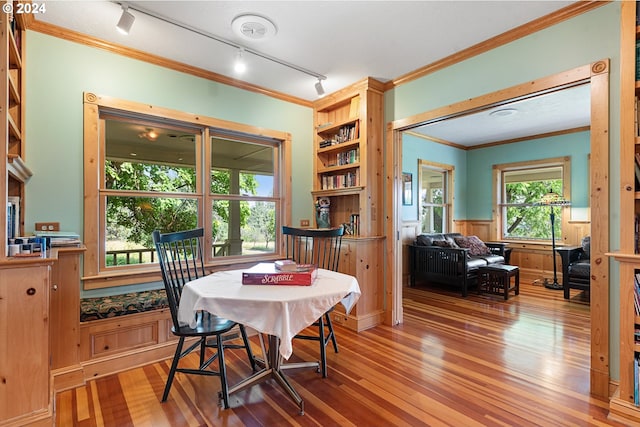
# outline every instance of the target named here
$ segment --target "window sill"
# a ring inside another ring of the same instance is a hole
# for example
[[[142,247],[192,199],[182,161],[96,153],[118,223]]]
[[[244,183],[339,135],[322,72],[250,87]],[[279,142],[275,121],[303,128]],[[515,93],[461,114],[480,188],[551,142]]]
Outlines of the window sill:
[[[162,282],[162,278],[159,265],[155,264],[147,266],[127,269],[120,268],[116,270],[103,272],[97,275],[82,277],[83,285],[83,290],[91,290],[156,282]],[[205,265],[205,270],[209,273],[223,270],[248,268],[259,262],[271,262],[283,258],[279,254],[267,257],[263,256],[259,258],[253,257],[249,259],[246,257],[241,259],[237,258],[226,258],[218,262]]]

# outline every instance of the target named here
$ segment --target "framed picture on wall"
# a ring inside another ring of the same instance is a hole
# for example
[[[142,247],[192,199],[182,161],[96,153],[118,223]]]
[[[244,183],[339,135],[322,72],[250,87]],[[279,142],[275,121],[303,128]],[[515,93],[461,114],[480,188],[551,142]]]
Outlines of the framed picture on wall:
[[[412,174],[402,172],[402,182],[403,186],[402,199],[403,205],[412,205]]]

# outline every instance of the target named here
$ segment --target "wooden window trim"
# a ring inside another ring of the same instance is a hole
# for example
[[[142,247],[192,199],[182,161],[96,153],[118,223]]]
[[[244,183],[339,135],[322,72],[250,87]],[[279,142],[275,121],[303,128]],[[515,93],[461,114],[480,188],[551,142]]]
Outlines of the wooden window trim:
[[[83,274],[84,290],[152,282],[161,280],[158,267],[147,265],[102,271],[100,267],[101,257],[100,250],[104,251],[104,233],[100,230],[103,217],[100,189],[104,164],[100,144],[103,127],[99,126],[101,108],[145,116],[158,120],[185,123],[202,129],[202,142],[206,146],[211,129],[217,129],[279,141],[281,153],[274,166],[279,173],[274,179],[277,192],[282,201],[278,215],[277,230],[282,224],[291,223],[291,153],[292,139],[289,133],[183,112],[161,107],[85,92],[83,97],[84,179],[84,225],[83,240],[87,249],[84,257]],[[210,261],[207,266],[211,270],[220,269],[236,264],[240,265],[264,259],[264,257],[227,257],[222,261]],[[211,200],[207,191],[203,191],[203,206]],[[280,242],[276,232],[276,248],[281,248]],[[277,251],[271,256],[275,259],[282,255]],[[199,212],[200,219],[204,221],[206,216],[203,212]],[[200,158],[201,163],[205,168],[207,162]],[[200,198],[199,193],[188,197],[196,196]]]

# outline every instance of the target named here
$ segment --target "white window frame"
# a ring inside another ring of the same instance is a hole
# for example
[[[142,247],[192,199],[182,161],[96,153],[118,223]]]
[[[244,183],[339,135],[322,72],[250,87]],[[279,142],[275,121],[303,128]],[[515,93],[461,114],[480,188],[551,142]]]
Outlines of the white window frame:
[[[506,223],[506,216],[505,211],[507,206],[504,200],[505,196],[505,184],[503,176],[505,172],[522,171],[549,168],[561,168],[562,182],[562,194],[559,194],[566,200],[570,200],[571,187],[570,182],[571,171],[570,166],[570,157],[561,157],[503,164],[494,165],[493,174],[495,202],[494,202],[496,217],[496,234],[497,240],[505,241],[547,244],[551,243],[551,239],[528,239],[520,237],[509,237],[505,235]],[[568,209],[560,208],[555,208],[556,220],[559,224],[561,230],[567,230],[569,215]],[[558,240],[560,236],[556,236],[556,241]]]
[[[421,230],[423,226],[422,219],[423,206],[433,207],[443,207],[443,233],[448,233],[452,228],[453,197],[454,181],[454,176],[455,166],[419,159],[418,162],[418,200],[417,207]],[[423,192],[430,190],[423,188],[423,180],[425,170],[434,171],[443,174],[444,190],[443,203],[438,204],[428,203],[423,205]],[[423,231],[428,233],[431,231]],[[433,217],[431,222],[433,224]]]

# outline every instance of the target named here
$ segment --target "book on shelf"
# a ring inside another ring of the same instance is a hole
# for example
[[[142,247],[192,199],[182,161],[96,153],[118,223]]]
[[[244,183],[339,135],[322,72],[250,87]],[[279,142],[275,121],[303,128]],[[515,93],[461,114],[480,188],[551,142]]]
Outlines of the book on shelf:
[[[316,265],[310,264],[296,264],[296,271],[282,271],[277,269],[274,263],[260,263],[242,272],[242,281],[243,285],[287,285],[308,286],[312,285],[317,275],[317,269]]]
[[[640,372],[640,366],[638,366],[640,363],[638,360],[638,355],[637,352],[633,360],[633,401],[634,405],[639,406],[640,404],[640,394],[638,391],[638,387]]]
[[[16,196],[9,196],[7,199],[7,238],[14,238],[20,236],[20,197]]]
[[[640,273],[636,272],[634,276],[634,300],[635,314],[636,316],[640,316]]]
[[[636,137],[640,137],[640,98],[639,96],[635,96],[634,113],[634,123],[635,135]],[[640,83],[640,80],[637,79],[637,83]]]
[[[635,187],[636,191],[640,191],[640,153],[635,152],[635,162],[634,164],[635,168]]]
[[[360,181],[359,170],[357,169],[352,172],[347,172],[343,174],[326,174],[322,175],[321,180],[321,190],[329,190],[346,188],[355,187],[359,186]]]
[[[640,80],[640,40],[636,40],[636,47],[635,51],[636,55],[636,62],[635,75],[635,79],[636,81]]]

